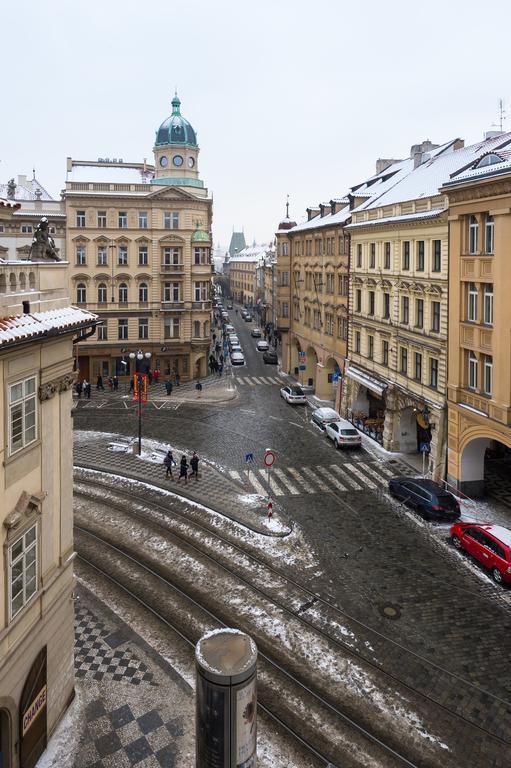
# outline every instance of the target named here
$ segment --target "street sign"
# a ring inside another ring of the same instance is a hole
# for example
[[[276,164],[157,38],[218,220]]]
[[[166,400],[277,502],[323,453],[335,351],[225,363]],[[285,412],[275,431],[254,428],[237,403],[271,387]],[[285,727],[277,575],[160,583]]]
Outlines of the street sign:
[[[148,397],[148,378],[147,374],[135,373],[133,379],[133,400],[138,401],[142,403],[147,403]],[[139,384],[140,386],[140,401],[139,398]]]
[[[301,371],[305,371],[306,369],[306,365],[299,365],[299,370]]]
[[[422,442],[420,443],[420,447],[419,449],[421,453],[425,454],[429,454],[430,452],[430,443],[428,442]]]
[[[245,462],[248,464],[253,462],[254,460],[254,458],[253,453],[249,453],[245,454]]]
[[[299,351],[299,358],[301,359],[305,359],[305,352],[303,351]]]
[[[276,455],[274,451],[267,449],[264,455],[263,461],[265,466],[265,467],[269,468],[272,467],[276,460]]]
[[[332,382],[335,383],[339,381],[339,377],[340,377],[338,372],[336,372],[332,374]]]

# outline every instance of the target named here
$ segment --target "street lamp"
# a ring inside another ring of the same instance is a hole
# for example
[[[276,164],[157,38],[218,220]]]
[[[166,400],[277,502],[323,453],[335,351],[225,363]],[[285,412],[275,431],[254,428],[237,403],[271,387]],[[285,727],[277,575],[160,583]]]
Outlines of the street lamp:
[[[143,376],[141,372],[135,371],[133,377],[137,376],[138,407],[138,455],[141,456],[142,436],[142,394]],[[136,352],[130,352],[129,355],[130,360],[140,362],[145,358],[148,362],[151,357],[151,352],[148,351],[144,353],[141,349]]]

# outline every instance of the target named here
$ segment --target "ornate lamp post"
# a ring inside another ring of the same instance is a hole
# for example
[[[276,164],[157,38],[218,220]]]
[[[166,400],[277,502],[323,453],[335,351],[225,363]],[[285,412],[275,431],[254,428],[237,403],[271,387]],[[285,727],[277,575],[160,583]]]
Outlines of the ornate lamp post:
[[[141,456],[142,438],[142,397],[143,375],[141,372],[135,371],[134,374],[137,378],[138,408],[138,455]],[[148,362],[151,357],[151,352],[148,351],[144,353],[141,349],[136,352],[130,352],[129,357],[131,360],[140,362],[145,358]]]

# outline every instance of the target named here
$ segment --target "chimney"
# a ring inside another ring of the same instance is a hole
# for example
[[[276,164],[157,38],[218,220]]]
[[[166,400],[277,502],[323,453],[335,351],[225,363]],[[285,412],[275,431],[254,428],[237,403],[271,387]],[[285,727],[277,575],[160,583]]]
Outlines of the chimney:
[[[27,179],[26,175],[18,175],[18,186],[28,187],[27,186]]]
[[[378,175],[393,164],[401,161],[400,159],[384,158],[378,158],[376,161],[376,175]]]
[[[71,157],[67,157],[67,166],[66,168],[67,172],[71,172],[72,170],[72,159]]]
[[[410,158],[414,160],[414,169],[420,165],[427,159],[429,159],[429,154],[432,150],[438,147],[439,145],[434,144],[428,139],[419,144],[413,145],[410,150]],[[428,157],[423,157],[427,152]]]

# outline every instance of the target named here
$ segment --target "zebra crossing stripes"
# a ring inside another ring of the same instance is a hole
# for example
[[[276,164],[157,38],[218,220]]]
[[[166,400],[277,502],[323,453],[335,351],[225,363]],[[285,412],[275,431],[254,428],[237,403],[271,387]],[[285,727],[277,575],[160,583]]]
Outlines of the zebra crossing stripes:
[[[346,473],[339,465],[335,464],[336,465],[330,465],[331,469],[335,472],[342,477],[342,478],[351,489],[357,490],[361,490],[361,486],[352,478],[348,475]]]
[[[275,480],[274,475],[270,476],[270,479],[268,483],[268,474],[267,470],[259,469],[258,472],[262,479],[267,481],[270,491],[270,493],[276,496],[281,496],[286,495],[285,491],[283,490]]]
[[[301,471],[314,482],[321,490],[325,492],[329,492],[330,488],[322,481],[318,475],[317,471],[315,472],[308,467],[303,467]]]
[[[387,486],[387,480],[367,463],[364,468],[366,472],[368,472],[371,476],[373,478],[379,483],[383,485]],[[392,473],[387,473],[392,476]]]
[[[345,463],[344,467],[353,473],[357,477],[361,480],[362,484],[374,490],[378,487],[365,475],[354,465],[349,463]]]
[[[288,489],[292,495],[300,495],[300,491],[295,487],[291,481],[287,479],[284,473],[281,469],[276,468],[270,471],[276,474],[284,486],[288,488]]]
[[[329,480],[329,482],[333,483],[338,490],[345,492],[348,490],[337,478],[330,470],[324,467],[318,466],[316,471],[318,471]]]
[[[276,377],[266,377],[258,376],[260,377],[250,376],[235,376],[235,380],[238,384],[243,385],[253,386],[260,385],[277,385],[281,386],[284,382],[282,380]]]
[[[312,486],[303,478],[301,476],[299,472],[296,468],[292,467],[287,467],[287,472],[291,474],[294,480],[302,489],[306,493],[313,493],[315,492]]]

